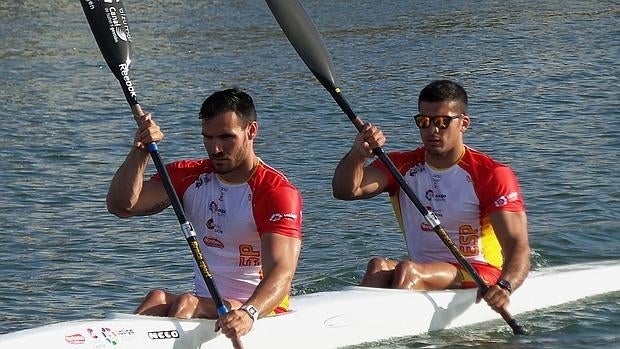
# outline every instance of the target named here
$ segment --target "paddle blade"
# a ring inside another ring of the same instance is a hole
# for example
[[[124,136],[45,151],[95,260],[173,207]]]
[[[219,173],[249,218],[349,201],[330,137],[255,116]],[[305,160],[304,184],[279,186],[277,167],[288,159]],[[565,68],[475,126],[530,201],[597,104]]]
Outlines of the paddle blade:
[[[336,84],[333,65],[330,56],[319,32],[315,25],[307,14],[301,3],[296,0],[265,0],[272,13],[290,42],[304,62],[319,81],[327,90],[336,90]]]
[[[138,104],[135,90],[129,76],[129,68],[131,61],[132,50],[131,45],[131,36],[129,28],[125,9],[121,0],[80,0],[82,7],[87,19],[94,37],[107,64],[120,83],[128,103],[132,106]]]

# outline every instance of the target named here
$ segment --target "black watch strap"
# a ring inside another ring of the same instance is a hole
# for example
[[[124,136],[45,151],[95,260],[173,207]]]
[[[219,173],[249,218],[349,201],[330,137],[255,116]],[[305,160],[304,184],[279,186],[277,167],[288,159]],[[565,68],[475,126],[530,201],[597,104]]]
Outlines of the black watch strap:
[[[497,280],[499,281],[495,284],[501,288],[506,290],[511,294],[513,290],[511,285],[510,282],[505,279],[501,278],[503,279]]]

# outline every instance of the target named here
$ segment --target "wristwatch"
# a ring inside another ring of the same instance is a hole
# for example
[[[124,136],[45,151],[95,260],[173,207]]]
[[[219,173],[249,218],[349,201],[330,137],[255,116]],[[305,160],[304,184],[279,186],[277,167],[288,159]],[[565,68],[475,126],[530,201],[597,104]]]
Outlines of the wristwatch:
[[[240,310],[241,309],[248,313],[255,323],[259,316],[259,310],[258,312],[257,308],[250,304],[246,304],[242,306],[241,306]]]
[[[504,279],[500,279],[496,284],[498,286],[503,289],[508,291],[510,295],[512,292],[512,287],[509,281],[508,281]]]

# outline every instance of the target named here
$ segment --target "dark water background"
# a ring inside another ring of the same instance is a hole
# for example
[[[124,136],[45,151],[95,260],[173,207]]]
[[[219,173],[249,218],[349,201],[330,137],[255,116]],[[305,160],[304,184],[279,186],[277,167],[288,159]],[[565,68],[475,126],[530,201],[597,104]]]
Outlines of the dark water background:
[[[447,78],[458,80],[468,91],[474,124],[465,138],[469,144],[512,166],[519,177],[528,209],[534,268],[617,258],[620,242],[620,161],[619,30],[620,4],[616,1],[436,1],[309,1],[303,2],[327,41],[344,94],[360,117],[382,126],[389,139],[386,151],[414,147],[420,142],[412,122],[418,91],[432,79]],[[77,0],[0,2],[0,235],[0,334],[53,322],[103,316],[107,312],[131,312],[148,289],[163,286],[177,292],[191,287],[191,257],[171,210],[156,216],[120,220],[105,211],[105,196],[110,178],[130,147],[135,126],[118,84],[101,58]],[[295,294],[337,289],[358,283],[369,255],[403,256],[405,249],[385,196],[355,203],[332,200],[330,186],[332,170],[355,136],[355,129],[297,56],[262,1],[125,1],[135,42],[132,73],[143,109],[153,112],[168,137],[159,147],[164,160],[203,156],[197,112],[203,99],[215,90],[237,85],[249,90],[256,100],[261,127],[257,150],[263,159],[286,172],[302,191],[305,202],[304,247],[294,286]],[[620,293],[614,293],[519,316],[533,336],[514,339],[500,321],[465,328],[362,346],[366,348],[577,348],[620,347]],[[579,279],[565,288],[579,287]]]

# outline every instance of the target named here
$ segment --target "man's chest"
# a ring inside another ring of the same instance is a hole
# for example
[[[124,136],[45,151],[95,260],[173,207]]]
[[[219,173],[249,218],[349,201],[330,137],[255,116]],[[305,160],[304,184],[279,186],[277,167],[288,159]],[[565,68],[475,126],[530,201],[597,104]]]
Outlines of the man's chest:
[[[422,204],[430,211],[434,212],[445,227],[456,225],[466,224],[470,222],[478,222],[480,218],[480,210],[479,199],[474,188],[474,184],[468,173],[458,168],[454,168],[444,172],[434,171],[427,168],[425,171],[421,171],[412,176],[408,176],[406,180]],[[401,206],[408,208],[403,213],[415,221],[422,222],[424,219],[406,195],[401,190],[400,195]]]
[[[226,185],[211,177],[205,175],[200,185],[190,186],[184,196],[183,202],[188,218],[198,232],[203,232],[220,240],[235,240],[249,232],[256,232],[256,226],[253,215],[252,194],[250,187],[246,184],[238,185]]]

